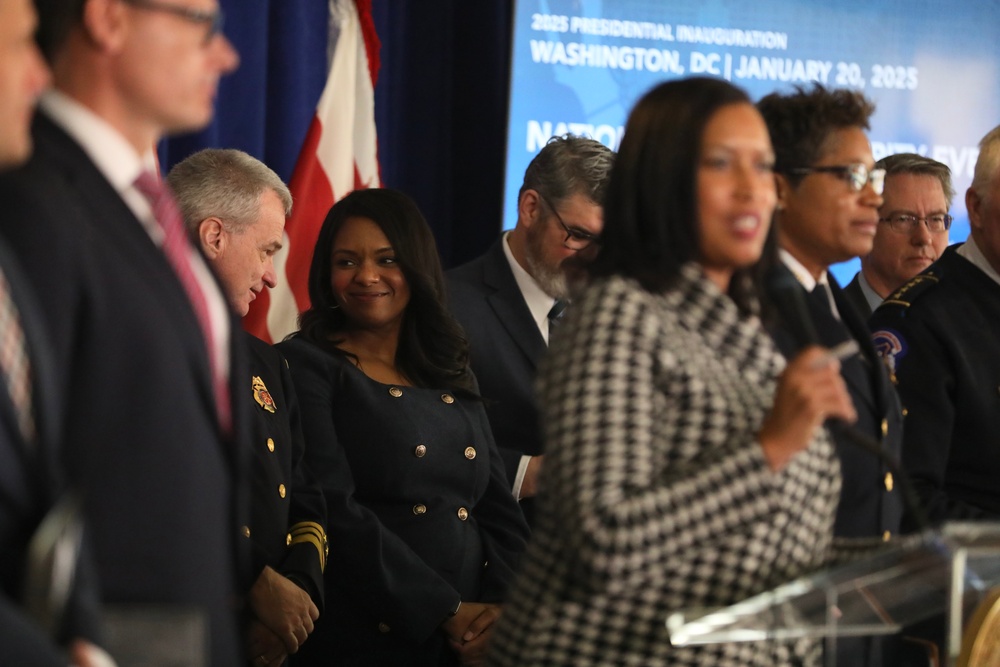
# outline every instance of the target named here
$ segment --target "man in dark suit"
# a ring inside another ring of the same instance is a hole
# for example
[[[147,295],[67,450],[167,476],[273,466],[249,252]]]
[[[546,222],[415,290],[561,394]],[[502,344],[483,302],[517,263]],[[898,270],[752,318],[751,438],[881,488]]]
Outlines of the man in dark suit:
[[[45,567],[46,547],[58,545],[79,553],[75,521],[66,523],[72,527],[40,545],[40,525],[60,514],[62,508],[72,515],[71,504],[60,504],[63,481],[56,450],[61,430],[61,394],[53,373],[49,340],[34,294],[7,245],[0,240],[0,361],[0,664],[62,667],[68,660],[56,646],[71,643],[69,660],[78,665],[99,665],[107,656],[90,642],[97,637],[95,589],[79,555],[60,567]],[[26,160],[31,150],[30,119],[37,98],[50,77],[32,38],[37,18],[30,0],[0,0],[0,107],[0,169],[5,170]],[[69,574],[71,581],[69,588],[51,597],[53,578]]]
[[[778,200],[774,217],[779,248],[778,279],[800,294],[806,305],[805,315],[819,340],[801,340],[810,327],[796,324],[803,313],[795,311],[792,299],[777,299],[779,321],[771,331],[780,349],[788,358],[804,344],[819,344],[841,350],[854,345],[854,351],[841,357],[841,372],[859,418],[851,428],[879,448],[882,457],[857,445],[849,429],[832,428],[843,479],[834,532],[839,537],[889,539],[898,532],[903,508],[892,470],[882,458],[899,462],[902,419],[898,400],[872,344],[863,317],[851,306],[828,269],[831,264],[869,253],[878,220],[884,172],[876,169],[865,130],[875,107],[857,91],[827,90],[818,84],[810,90],[798,89],[789,94],[773,93],[757,103],[770,132],[776,156],[775,172]],[[838,644],[838,665],[867,665],[896,664],[892,657],[883,662],[881,642],[868,640],[842,640]]]
[[[870,253],[861,256],[861,270],[844,289],[845,296],[866,319],[886,297],[937,260],[948,246],[948,233],[952,219],[948,213],[954,194],[950,170],[947,165],[917,154],[903,153],[883,157],[875,166],[886,171],[882,205],[879,209],[879,222]]]
[[[297,402],[286,361],[274,348],[246,332],[240,332],[250,351],[250,366],[239,383],[236,398],[250,405],[255,425],[250,442],[252,453],[251,522],[243,527],[243,535],[252,543],[254,583],[249,594],[252,617],[249,624],[247,649],[257,665],[280,665],[287,654],[295,653],[311,631],[322,604],[324,587],[323,576],[327,553],[325,503],[320,485],[304,467],[304,445]],[[287,185],[270,168],[246,153],[233,149],[205,149],[186,158],[172,169],[166,180],[177,197],[188,231],[220,279],[233,311],[244,317],[257,294],[276,285],[273,256],[282,247],[284,224],[293,204]]]
[[[238,489],[243,451],[234,444],[241,428],[240,403],[229,403],[230,376],[242,375],[229,332],[237,324],[207,265],[188,242],[171,196],[149,172],[154,144],[165,132],[197,129],[210,120],[217,79],[236,66],[238,57],[220,33],[217,2],[154,3],[143,0],[38,0],[40,47],[52,66],[55,89],[44,95],[33,128],[35,154],[25,166],[0,178],[0,196],[5,212],[0,231],[17,253],[36,291],[54,343],[54,360],[66,399],[64,432],[73,436],[61,453],[70,483],[81,492],[83,511],[105,604],[109,652],[124,665],[135,659],[232,667],[243,663],[235,600],[240,587],[237,529],[245,520]]]
[[[546,348],[552,319],[558,320],[569,296],[569,285],[580,273],[579,259],[595,251],[603,223],[601,204],[615,154],[596,140],[568,135],[551,139],[528,166],[518,198],[518,218],[514,229],[500,237],[484,255],[447,273],[451,310],[463,327],[471,345],[471,364],[486,402],[490,425],[504,461],[506,474],[530,524],[533,517],[532,502],[542,461],[542,442],[533,388],[537,365]]]

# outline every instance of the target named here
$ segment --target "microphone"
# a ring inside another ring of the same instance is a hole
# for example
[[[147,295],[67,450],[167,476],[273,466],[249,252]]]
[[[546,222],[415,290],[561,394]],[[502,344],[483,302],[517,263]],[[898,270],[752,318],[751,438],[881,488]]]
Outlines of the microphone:
[[[785,330],[791,335],[799,350],[805,347],[821,344],[805,300],[801,284],[790,273],[775,266],[768,271],[764,278],[764,290],[781,316],[781,322]],[[930,526],[926,515],[917,498],[908,475],[901,469],[899,463],[885,452],[875,438],[863,432],[839,418],[829,418],[824,425],[831,433],[842,437],[875,457],[888,468],[897,481],[905,509],[911,516],[919,531],[923,531]]]

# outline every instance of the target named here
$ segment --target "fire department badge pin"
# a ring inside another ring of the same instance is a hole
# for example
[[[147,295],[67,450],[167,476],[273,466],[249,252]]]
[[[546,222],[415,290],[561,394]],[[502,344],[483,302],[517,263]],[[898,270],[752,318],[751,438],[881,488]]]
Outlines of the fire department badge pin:
[[[252,380],[253,396],[258,405],[268,412],[272,413],[276,413],[276,406],[274,401],[261,378],[253,375]]]

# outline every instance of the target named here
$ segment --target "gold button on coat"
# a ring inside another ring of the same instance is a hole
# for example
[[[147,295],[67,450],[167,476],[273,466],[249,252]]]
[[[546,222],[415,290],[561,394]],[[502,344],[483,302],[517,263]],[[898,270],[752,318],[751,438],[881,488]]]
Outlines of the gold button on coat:
[[[242,525],[241,531],[244,537],[249,538],[251,534],[251,530],[248,526],[244,525],[243,527]]]
[[[419,516],[425,514],[427,510],[426,506],[423,504],[415,504],[412,509],[413,514]]]
[[[883,419],[881,425],[881,432],[883,437],[887,436],[888,430],[888,423],[887,419]]]
[[[418,458],[424,457],[428,448],[425,445],[421,444],[415,447],[414,451],[414,455]]]
[[[403,392],[399,387],[391,386],[388,391],[391,396],[397,398],[402,396]]]
[[[885,475],[884,482],[886,490],[891,492],[894,486],[894,482],[893,477],[891,472],[887,472]]]
[[[475,459],[477,453],[474,447],[470,446],[466,448],[464,453],[466,458],[470,460]]]
[[[292,537],[290,533],[286,534],[286,546],[288,546],[290,545],[292,541]]]
[[[286,489],[284,485],[283,484],[279,484],[278,489],[278,493],[281,498],[285,498],[286,494]]]
[[[266,442],[267,447],[270,452],[274,452],[275,450],[275,446],[274,441],[272,438],[268,438]]]
[[[891,532],[889,531],[885,531],[882,536],[883,540],[884,541],[888,542],[891,538]]]
[[[442,394],[441,399],[444,403],[448,404],[452,404],[455,400],[453,396],[449,394]]]
[[[460,507],[457,512],[457,516],[461,521],[465,521],[468,519],[469,513],[467,509],[463,507]]]
[[[390,626],[383,622],[379,622],[378,628],[379,632],[384,634],[390,632],[391,629]]]
[[[902,408],[901,413],[903,417],[906,417],[908,415],[908,411],[906,408]]]

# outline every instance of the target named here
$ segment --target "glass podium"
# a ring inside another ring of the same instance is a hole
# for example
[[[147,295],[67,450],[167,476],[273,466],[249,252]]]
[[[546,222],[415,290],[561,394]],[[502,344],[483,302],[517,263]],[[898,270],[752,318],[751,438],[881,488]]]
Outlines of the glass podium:
[[[687,610],[672,614],[665,620],[672,644],[676,646],[764,640],[825,639],[825,665],[836,665],[836,637],[889,635],[901,632],[905,627],[938,617],[944,638],[939,659],[942,667],[974,667],[1000,664],[1000,523],[947,523],[939,530],[901,540],[901,544],[878,551],[875,555],[795,580],[731,606],[713,610]]]

